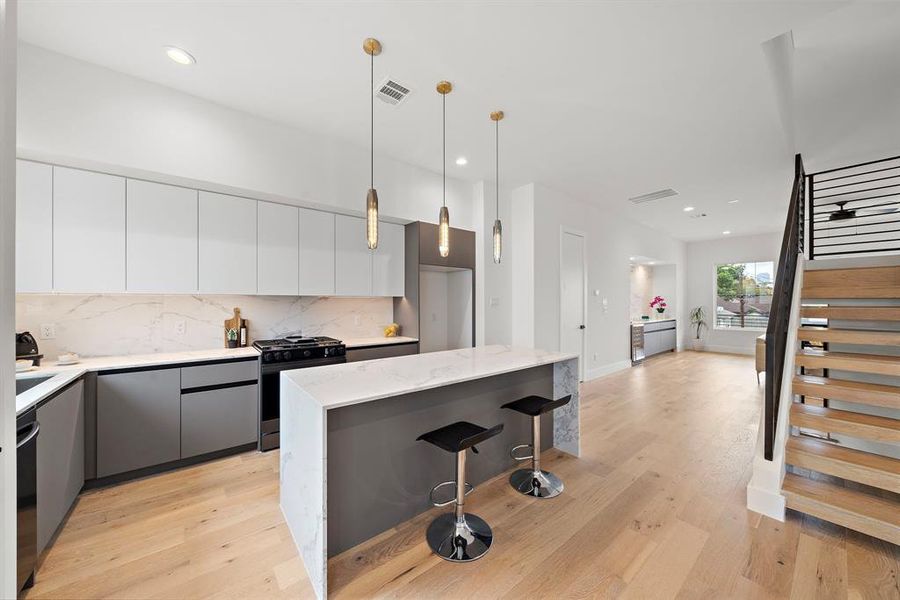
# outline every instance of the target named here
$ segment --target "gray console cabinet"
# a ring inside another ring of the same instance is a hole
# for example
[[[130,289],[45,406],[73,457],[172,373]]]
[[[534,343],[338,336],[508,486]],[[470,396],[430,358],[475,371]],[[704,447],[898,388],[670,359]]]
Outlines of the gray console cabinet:
[[[37,440],[37,504],[38,554],[44,550],[65,518],[70,508],[82,489],[85,481],[84,463],[85,431],[83,381],[77,381],[37,409],[37,419],[41,428]]]
[[[181,397],[180,368],[105,374],[99,374],[97,381],[97,477],[104,477],[178,460],[180,456],[181,428]]]
[[[190,393],[183,393],[181,397],[181,459],[257,442],[258,432],[258,386],[254,384]]]

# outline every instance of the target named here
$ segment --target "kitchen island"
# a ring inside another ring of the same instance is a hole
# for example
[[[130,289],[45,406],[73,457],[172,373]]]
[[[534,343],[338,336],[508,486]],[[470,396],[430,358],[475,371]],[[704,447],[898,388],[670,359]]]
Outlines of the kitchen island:
[[[552,446],[578,457],[580,450],[580,436],[577,359],[576,355],[501,346],[487,346],[282,372],[281,381],[281,507],[317,596],[327,596],[327,559],[431,508],[427,494],[435,483],[452,478],[456,457],[427,444],[416,442],[418,435],[462,419],[487,427],[504,423],[504,432],[480,445],[480,454],[471,460],[467,476],[475,485],[515,466],[508,452],[512,445],[531,442],[531,422],[520,414],[499,408],[503,404],[530,394],[556,398],[572,395],[571,403],[542,417],[542,448]]]

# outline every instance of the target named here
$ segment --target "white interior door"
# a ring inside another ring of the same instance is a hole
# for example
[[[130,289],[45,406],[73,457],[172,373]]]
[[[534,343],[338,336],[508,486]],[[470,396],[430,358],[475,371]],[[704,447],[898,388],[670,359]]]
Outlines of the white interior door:
[[[573,353],[579,355],[579,379],[584,380],[586,313],[585,309],[586,299],[585,239],[584,234],[563,230],[561,234],[560,287],[561,292],[560,307],[560,351],[568,353]]]

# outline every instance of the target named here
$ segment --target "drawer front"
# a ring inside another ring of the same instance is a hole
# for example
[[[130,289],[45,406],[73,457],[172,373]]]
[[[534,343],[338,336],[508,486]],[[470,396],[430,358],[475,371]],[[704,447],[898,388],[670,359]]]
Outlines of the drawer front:
[[[181,394],[181,459],[256,442],[258,426],[258,387],[256,384],[193,393]]]
[[[185,390],[200,387],[258,380],[259,372],[259,360],[244,360],[231,362],[188,367],[182,367],[181,372],[181,389]]]
[[[399,344],[367,348],[347,349],[346,354],[347,362],[353,362],[415,354],[419,353],[419,343],[405,343]]]
[[[645,333],[659,331],[672,328],[673,330],[676,326],[675,321],[665,321],[661,322],[651,322],[644,324],[644,329]]]

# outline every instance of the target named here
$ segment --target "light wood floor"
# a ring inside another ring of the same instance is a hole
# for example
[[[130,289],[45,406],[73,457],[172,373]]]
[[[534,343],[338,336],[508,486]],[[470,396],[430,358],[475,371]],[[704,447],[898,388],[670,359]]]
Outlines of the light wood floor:
[[[428,553],[423,531],[434,513],[428,513],[330,561],[330,587],[332,597],[455,598],[850,598],[899,598],[900,548],[796,513],[783,524],[746,511],[745,498],[761,403],[751,357],[686,352],[652,359],[644,365],[583,385],[582,459],[575,459],[552,450],[545,453],[545,465],[565,480],[566,492],[555,500],[537,501],[515,494],[501,477],[479,487],[469,498],[469,509],[485,518],[494,528],[495,545],[483,560],[467,565],[448,564]],[[277,453],[252,453],[83,495],[57,541],[44,557],[31,598],[306,598],[313,595],[278,508]]]

